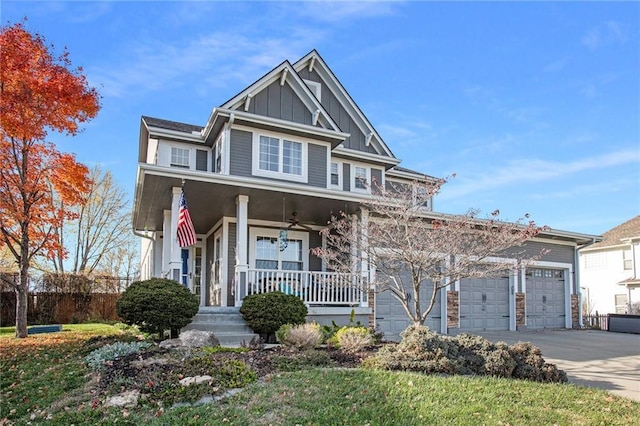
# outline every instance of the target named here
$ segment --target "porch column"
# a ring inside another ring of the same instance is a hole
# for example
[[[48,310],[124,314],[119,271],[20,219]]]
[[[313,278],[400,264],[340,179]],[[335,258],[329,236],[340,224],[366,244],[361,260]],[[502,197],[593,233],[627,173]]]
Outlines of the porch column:
[[[518,283],[518,269],[516,265],[514,268],[510,270],[509,277],[509,315],[509,331],[516,331],[516,291]]]
[[[368,254],[368,235],[369,215],[369,211],[365,209],[361,209],[361,229],[362,247],[363,251],[361,254],[361,272],[360,270],[361,282],[366,282],[366,287],[362,286],[361,291],[362,298],[360,306],[365,307],[369,306],[367,298],[369,293],[370,283],[370,268]]]
[[[246,295],[246,288],[248,269],[248,207],[249,197],[245,195],[238,195],[236,199],[237,209],[236,249],[235,284],[235,302],[236,306],[241,306],[242,300]]]
[[[169,237],[171,252],[169,263],[169,269],[170,271],[169,278],[181,282],[180,278],[182,265],[181,249],[178,243],[177,236],[175,231],[177,224],[178,218],[181,189],[180,187],[173,187],[172,192],[171,224],[171,231],[169,235],[165,235],[165,239]]]
[[[162,247],[161,268],[160,277],[165,278],[169,277],[170,271],[171,245],[172,226],[171,217],[171,210],[164,210],[163,215],[163,232]]]

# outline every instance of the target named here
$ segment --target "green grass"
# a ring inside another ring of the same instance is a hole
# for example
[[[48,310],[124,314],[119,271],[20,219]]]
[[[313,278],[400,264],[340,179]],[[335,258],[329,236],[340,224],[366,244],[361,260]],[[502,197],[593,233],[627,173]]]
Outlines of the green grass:
[[[111,325],[100,323],[90,323],[86,324],[67,324],[62,326],[62,332],[74,332],[91,335],[108,334],[112,334],[117,332],[117,329]],[[0,327],[0,338],[7,337],[13,337],[15,334],[15,326],[10,327]],[[56,334],[54,333],[42,333],[45,334]],[[32,335],[30,337],[34,337],[37,335]]]
[[[104,408],[101,404],[103,397],[89,392],[87,385],[91,378],[83,360],[84,352],[82,344],[91,335],[118,331],[99,325],[92,330],[88,325],[75,325],[60,333],[30,336],[26,339],[0,339],[0,424],[28,424],[67,425],[121,424],[144,425],[267,425],[421,425],[425,424],[488,425],[556,424],[561,425],[619,425],[640,424],[640,403],[614,396],[604,391],[564,384],[545,384],[496,378],[427,376],[422,374],[366,370],[318,369],[275,374],[233,396],[211,405],[167,409],[143,407],[127,409]]]

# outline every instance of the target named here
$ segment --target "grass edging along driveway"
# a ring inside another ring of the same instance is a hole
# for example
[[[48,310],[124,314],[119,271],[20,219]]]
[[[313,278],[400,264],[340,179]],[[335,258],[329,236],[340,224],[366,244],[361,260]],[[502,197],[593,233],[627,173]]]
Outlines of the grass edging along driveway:
[[[542,350],[545,360],[555,364],[566,372],[571,383],[605,389],[615,394],[640,401],[640,335],[593,330],[548,329],[539,331],[497,332],[480,332],[482,336],[493,342],[498,341],[504,341],[510,344],[520,341],[529,341]]]
[[[433,376],[412,373],[348,369],[312,369],[270,375],[236,395],[210,405],[191,406],[172,409],[159,407],[105,408],[102,404],[102,396],[89,385],[91,376],[84,363],[82,344],[92,333],[76,331],[30,336],[26,339],[0,338],[0,424],[94,425],[99,424],[205,425],[230,424],[242,425],[279,424],[285,425],[306,424],[413,425],[434,423],[477,424],[640,424],[640,403],[613,396],[601,390],[562,384],[545,384],[487,377]],[[102,327],[98,333],[106,334]]]

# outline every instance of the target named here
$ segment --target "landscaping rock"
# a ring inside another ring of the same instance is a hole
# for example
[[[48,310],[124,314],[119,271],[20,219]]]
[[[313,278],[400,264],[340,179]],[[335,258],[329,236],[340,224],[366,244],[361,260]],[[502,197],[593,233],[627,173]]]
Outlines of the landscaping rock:
[[[212,377],[208,375],[201,375],[203,376],[186,377],[182,379],[179,381],[180,385],[185,386],[210,382],[212,379]]]
[[[105,403],[105,407],[136,407],[140,393],[138,390],[132,390],[108,398]]]
[[[212,347],[219,346],[220,344],[213,332],[197,330],[188,330],[181,333],[179,338],[175,339],[169,339],[161,342],[159,346],[162,348],[171,348],[186,347],[190,348],[203,347],[207,346]]]

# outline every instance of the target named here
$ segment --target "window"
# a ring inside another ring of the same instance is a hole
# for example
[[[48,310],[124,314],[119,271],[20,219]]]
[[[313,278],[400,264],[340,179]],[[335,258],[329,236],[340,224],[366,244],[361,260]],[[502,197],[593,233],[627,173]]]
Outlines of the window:
[[[302,145],[301,143],[284,140],[283,143],[283,172],[289,174],[302,175]]]
[[[279,170],[279,147],[280,143],[279,139],[262,136],[260,138],[260,153],[259,168],[262,170],[278,172]]]
[[[331,166],[331,185],[335,187],[340,187],[341,183],[340,164],[332,161]]]
[[[623,251],[623,269],[626,270],[632,270],[633,268],[632,261],[633,263],[632,257],[632,253],[630,249],[626,249],[624,250]]]
[[[282,139],[275,136],[267,135],[254,135],[254,150],[253,175],[300,181],[306,181],[307,177],[306,162],[306,144],[288,139]]]
[[[170,165],[176,167],[189,168],[189,162],[190,150],[183,148],[171,147],[171,161]]]
[[[294,231],[288,231],[286,243],[280,241],[281,233],[276,229],[250,228],[250,239],[252,247],[250,249],[250,262],[254,265],[256,269],[263,269],[293,271],[301,271],[306,269],[306,264],[307,260],[304,254],[308,252],[308,234],[304,232]]]
[[[368,183],[367,174],[367,169],[363,167],[355,166],[354,180],[354,186],[356,189],[367,190]]]
[[[217,140],[214,146],[213,153],[214,153],[214,157],[213,172],[218,173],[222,173],[222,143],[223,139],[221,135]]]

